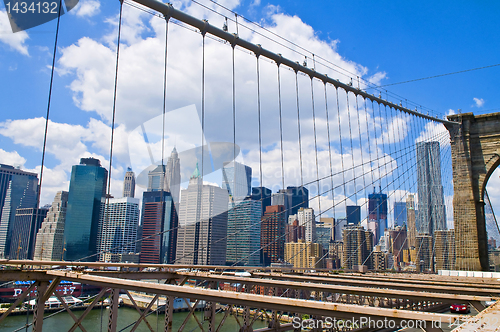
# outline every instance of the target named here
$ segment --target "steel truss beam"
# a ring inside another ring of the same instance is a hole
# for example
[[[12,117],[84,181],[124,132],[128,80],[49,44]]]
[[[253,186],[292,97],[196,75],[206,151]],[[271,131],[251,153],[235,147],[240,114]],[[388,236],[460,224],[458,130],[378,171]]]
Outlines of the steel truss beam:
[[[432,291],[437,293],[458,294],[463,294],[474,295],[479,294],[483,296],[489,296],[493,294],[497,295],[500,294],[500,288],[494,285],[490,289],[487,284],[480,287],[476,287],[465,285],[461,282],[456,286],[425,285],[419,284],[403,283],[395,281],[374,281],[356,280],[329,278],[324,277],[302,276],[283,274],[268,274],[256,273],[255,276],[270,278],[274,280],[293,281],[302,281],[315,282],[323,284],[329,284],[355,286],[362,286],[375,287],[383,289],[404,290],[421,290],[424,288],[428,291]]]
[[[399,321],[405,319],[409,320],[434,321],[446,321],[458,316],[452,315],[381,308],[344,304],[275,297],[236,292],[225,291],[161,284],[154,284],[145,282],[87,275],[81,273],[58,271],[47,271],[47,275],[58,276],[68,280],[110,288],[134,290],[141,292],[152,293],[187,298],[195,298],[199,300],[212,301],[265,309],[293,312],[298,312],[318,316],[347,318],[358,317],[372,317],[380,319],[389,318]]]
[[[477,301],[490,301],[495,299],[489,296],[461,295],[457,289],[456,294],[451,294],[444,291],[451,291],[451,287],[443,288],[443,293],[434,292],[430,292],[430,290],[422,291],[422,286],[418,287],[419,291],[409,290],[396,290],[388,288],[381,288],[359,287],[306,282],[276,280],[239,277],[229,277],[222,275],[214,275],[208,274],[195,273],[190,274],[192,279],[219,281],[223,281],[233,283],[243,283],[249,285],[255,285],[268,287],[270,286],[275,287],[295,289],[324,292],[374,296],[394,298],[405,298],[418,301],[421,300],[430,301],[435,300],[450,303]]]

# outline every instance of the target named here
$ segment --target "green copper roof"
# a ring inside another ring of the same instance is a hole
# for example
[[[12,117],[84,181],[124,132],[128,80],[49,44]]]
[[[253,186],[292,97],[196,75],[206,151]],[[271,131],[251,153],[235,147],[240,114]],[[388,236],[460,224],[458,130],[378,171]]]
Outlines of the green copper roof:
[[[196,167],[193,173],[191,178],[199,178],[200,176],[199,168],[198,167],[198,163],[196,163]]]

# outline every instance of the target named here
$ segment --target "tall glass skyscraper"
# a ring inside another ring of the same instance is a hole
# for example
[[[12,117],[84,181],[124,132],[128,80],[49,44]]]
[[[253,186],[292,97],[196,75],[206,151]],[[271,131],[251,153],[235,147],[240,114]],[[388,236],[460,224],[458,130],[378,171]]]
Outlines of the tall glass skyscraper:
[[[65,260],[72,261],[93,255],[85,261],[94,261],[98,259],[95,255],[97,252],[97,241],[99,224],[101,209],[104,204],[104,199],[106,192],[106,186],[108,173],[106,169],[102,167],[98,159],[90,158],[82,158],[79,165],[74,165],[72,169],[68,199],[65,228],[64,232],[65,246]]]
[[[394,227],[406,225],[407,219],[407,213],[406,202],[394,202]]]
[[[142,214],[141,220],[142,230],[141,236],[142,238],[140,250],[140,263],[167,264],[174,263],[176,254],[178,218],[171,194],[166,191],[148,191],[143,193]]]
[[[301,208],[309,208],[308,188],[302,187],[288,186],[287,189],[282,189],[277,192],[272,198],[272,205],[281,205],[285,206],[285,220],[288,220],[288,217],[291,215],[297,214],[297,211]]]
[[[222,172],[223,176],[222,183],[222,188],[227,189],[228,193],[235,203],[242,200],[247,196],[251,195],[252,191],[251,184],[252,170],[250,167],[234,161],[229,162],[224,162]]]
[[[99,260],[105,262],[116,262],[120,261],[118,254],[127,254],[135,252],[135,241],[137,237],[137,230],[139,222],[139,214],[140,216],[139,204],[140,200],[132,197],[124,197],[122,198],[110,198],[106,205],[104,210],[101,214],[98,242],[99,256]]]
[[[17,209],[14,224],[12,228],[12,233],[10,253],[10,259],[33,259],[33,257],[35,242],[37,232],[41,225],[43,220],[46,216],[48,211],[48,207],[43,207],[39,209],[29,208]]]
[[[349,206],[346,206],[346,212],[347,224],[352,225],[358,225],[361,221],[361,207],[356,205],[352,206],[347,205]]]
[[[271,206],[272,202],[272,191],[269,189],[265,187],[252,187],[252,192],[251,196],[252,200],[255,200],[261,202],[262,208],[262,216],[263,216],[268,206]],[[283,213],[283,217],[284,219],[284,215]]]
[[[434,141],[432,142],[420,142],[416,144],[417,153],[418,197],[418,212],[416,225],[418,233],[432,235],[435,230],[447,230],[444,201],[444,195],[441,176],[441,168],[440,147],[439,142]]]
[[[36,208],[37,200],[38,181],[37,174],[26,172],[8,165],[0,164],[0,253],[0,258],[9,258],[13,228],[17,209]]]
[[[227,232],[227,241],[226,260],[229,265],[235,265],[256,266],[260,265],[261,227],[261,206],[260,202],[247,198],[228,211]]]
[[[376,245],[381,237],[384,233],[388,226],[387,223],[387,212],[388,208],[387,203],[387,195],[382,193],[380,188],[380,193],[376,193],[374,187],[374,192],[368,195],[369,203],[369,222],[374,220],[376,227],[374,245]]]

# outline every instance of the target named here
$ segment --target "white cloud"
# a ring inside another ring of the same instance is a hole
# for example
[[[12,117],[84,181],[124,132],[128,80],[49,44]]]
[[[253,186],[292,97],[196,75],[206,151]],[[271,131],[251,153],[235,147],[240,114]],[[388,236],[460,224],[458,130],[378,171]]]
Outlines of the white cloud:
[[[12,49],[24,55],[29,56],[28,50],[28,46],[26,45],[26,41],[29,37],[26,31],[21,31],[13,33],[10,25],[8,15],[5,10],[0,10],[0,42],[1,42],[7,45]]]
[[[72,165],[77,164],[80,158],[91,155],[99,158],[104,166],[106,162],[106,158],[102,156],[108,156],[110,147],[111,128],[100,121],[91,118],[86,127],[79,125],[74,125],[49,121],[46,151],[62,163],[60,165],[66,169],[70,169]],[[8,120],[4,122],[0,122],[0,135],[11,138],[15,144],[19,144],[25,146],[34,148],[38,151],[42,151],[42,145],[44,136],[45,118],[30,118],[32,119],[12,120]],[[122,126],[115,127],[114,155],[120,162],[128,162],[128,154],[126,142],[127,138]]]
[[[367,79],[369,82],[377,86],[381,85],[381,82],[382,80],[387,78],[387,73],[385,72],[378,72],[376,73]]]
[[[473,98],[473,99],[475,103],[475,107],[478,107],[479,108],[483,106],[485,102],[484,99],[480,98]]]
[[[99,13],[100,11],[100,2],[96,0],[80,0],[76,7],[71,10],[70,13],[77,16],[82,17],[91,17]]]
[[[19,166],[21,167],[25,164],[26,160],[26,159],[19,155],[17,151],[8,152],[0,148],[0,163],[14,166],[15,167]]]
[[[434,122],[430,121],[425,124],[424,130],[420,133],[419,137],[415,141],[415,143],[420,142],[425,142],[436,141],[440,142],[441,148],[445,147],[450,145],[450,140],[448,131],[442,123]]]

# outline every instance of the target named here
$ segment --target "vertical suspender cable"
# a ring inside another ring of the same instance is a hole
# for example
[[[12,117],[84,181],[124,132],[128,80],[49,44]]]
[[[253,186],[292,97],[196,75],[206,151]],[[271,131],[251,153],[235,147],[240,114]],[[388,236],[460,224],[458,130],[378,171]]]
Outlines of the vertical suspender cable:
[[[298,71],[295,71],[296,94],[297,115],[298,131],[299,151],[300,170],[301,188],[301,193],[303,190],[303,185],[302,156],[301,133],[300,118],[299,94],[298,77]]]
[[[374,176],[373,172],[372,161],[373,159],[371,150],[370,133],[368,115],[368,111],[366,102],[366,98],[364,98],[364,104],[365,116],[366,128],[368,144],[368,148],[370,164],[371,183],[373,184],[374,182]],[[365,197],[366,195],[366,186],[365,188]]]
[[[375,103],[376,102],[372,101],[373,121],[374,136],[375,142],[375,146],[374,146],[376,154],[377,166],[378,180],[379,182],[381,177],[380,174],[380,166],[379,147],[379,140],[377,136],[377,118],[375,114]],[[375,182],[372,182],[373,185],[375,185]]]
[[[232,97],[232,109],[233,131],[233,163],[235,162],[236,154],[236,120],[235,115],[236,111],[235,82],[235,44],[232,44]]]
[[[340,109],[339,100],[338,89],[336,86],[336,96],[338,121],[339,135],[339,141],[340,147],[339,147],[341,155],[342,178],[344,196],[347,197],[346,187],[345,182],[345,175],[344,158],[344,154],[342,142],[342,138],[341,119]]]
[[[161,150],[162,157],[162,172],[161,191],[160,204],[161,218],[163,219],[165,215],[166,204],[164,201],[165,180],[166,172],[164,160],[165,152],[165,126],[166,110],[167,88],[167,71],[168,49],[168,29],[169,17],[165,17],[165,26],[166,30],[165,35],[165,45],[164,68],[163,93],[163,99],[162,122],[162,152]],[[165,263],[163,258],[160,257],[160,263]],[[160,231],[157,236],[162,237],[162,231]],[[169,189],[171,193],[171,184],[169,181]],[[178,213],[175,210],[175,203],[174,208],[175,213]],[[165,220],[162,221],[165,222]]]
[[[165,150],[164,146],[165,136],[165,120],[166,110],[167,88],[167,66],[168,44],[168,28],[169,18],[165,17],[166,24],[165,43],[164,69],[163,93],[163,101],[162,124],[162,152],[161,150],[162,156],[162,168],[164,164],[164,156]]]
[[[205,144],[204,138],[205,120],[205,36],[206,32],[202,31],[202,67],[201,98],[201,105],[202,121],[201,126],[202,124],[201,147],[201,174],[202,184],[203,186],[204,170],[204,152],[205,148],[204,144]]]
[[[257,78],[257,96],[258,108],[257,106],[258,114],[258,123],[259,145],[259,168],[260,186],[263,187],[262,161],[262,139],[261,116],[261,109],[260,86],[260,77],[259,58],[259,54],[256,54],[256,58]],[[262,206],[263,190],[261,190],[261,208]]]
[[[279,110],[280,133],[280,139],[281,161],[281,165],[282,185],[282,189],[285,189],[285,180],[284,161],[283,140],[283,134],[282,113],[282,107],[281,92],[281,88],[280,67],[280,63],[277,63],[278,88]]]
[[[316,171],[317,175],[316,178],[317,189],[318,203],[319,211],[319,215],[321,215],[321,194],[319,182],[319,175],[318,154],[317,140],[316,125],[315,109],[314,96],[313,79],[314,78],[310,77],[311,85],[311,95],[312,105],[313,125],[314,137],[315,151]]]
[[[358,129],[359,141],[361,160],[361,165],[363,181],[363,190],[367,191],[366,190],[366,184],[364,166],[363,150],[362,141],[361,131],[360,118],[359,112],[358,95],[356,95],[356,108],[358,124]],[[359,84],[359,76],[358,78],[358,86]],[[357,201],[355,205],[358,205]]]
[[[118,73],[119,65],[119,56],[121,33],[122,18],[123,6],[123,1],[120,1],[120,9],[119,20],[118,35],[116,57],[116,64],[115,71],[114,90],[113,100],[112,121],[111,133],[110,148],[110,158],[108,176],[108,182],[106,199],[105,216],[105,223],[109,222],[109,206],[110,190],[112,174],[113,145],[114,141],[114,134],[115,122],[116,108],[117,86]]]
[[[351,159],[352,163],[352,173],[354,190],[355,198],[355,205],[357,205],[357,198],[356,177],[355,166],[354,155],[353,142],[352,138],[351,119],[349,97],[349,92],[346,91],[347,114],[348,116],[349,133],[350,139]],[[346,204],[347,206],[347,202],[346,200]]]
[[[327,133],[329,154],[330,174],[330,182],[331,188],[332,202],[332,206],[334,222],[335,224],[335,197],[334,193],[333,176],[333,166],[332,162],[331,143],[330,132],[329,117],[328,100],[327,89],[327,85],[325,81],[324,83],[325,105],[325,110],[327,126]]]
[[[50,111],[51,100],[54,76],[57,47],[59,31],[61,11],[62,9],[62,0],[59,0],[59,9],[55,37],[53,55],[50,81],[48,98],[46,115],[45,122],[44,137],[42,151],[42,155],[40,173],[40,180],[37,192],[37,200],[36,205],[35,220],[38,221],[39,209],[40,202],[41,196],[42,184],[44,168],[44,164],[46,148],[48,132],[48,128]],[[37,230],[33,231],[36,232]]]

